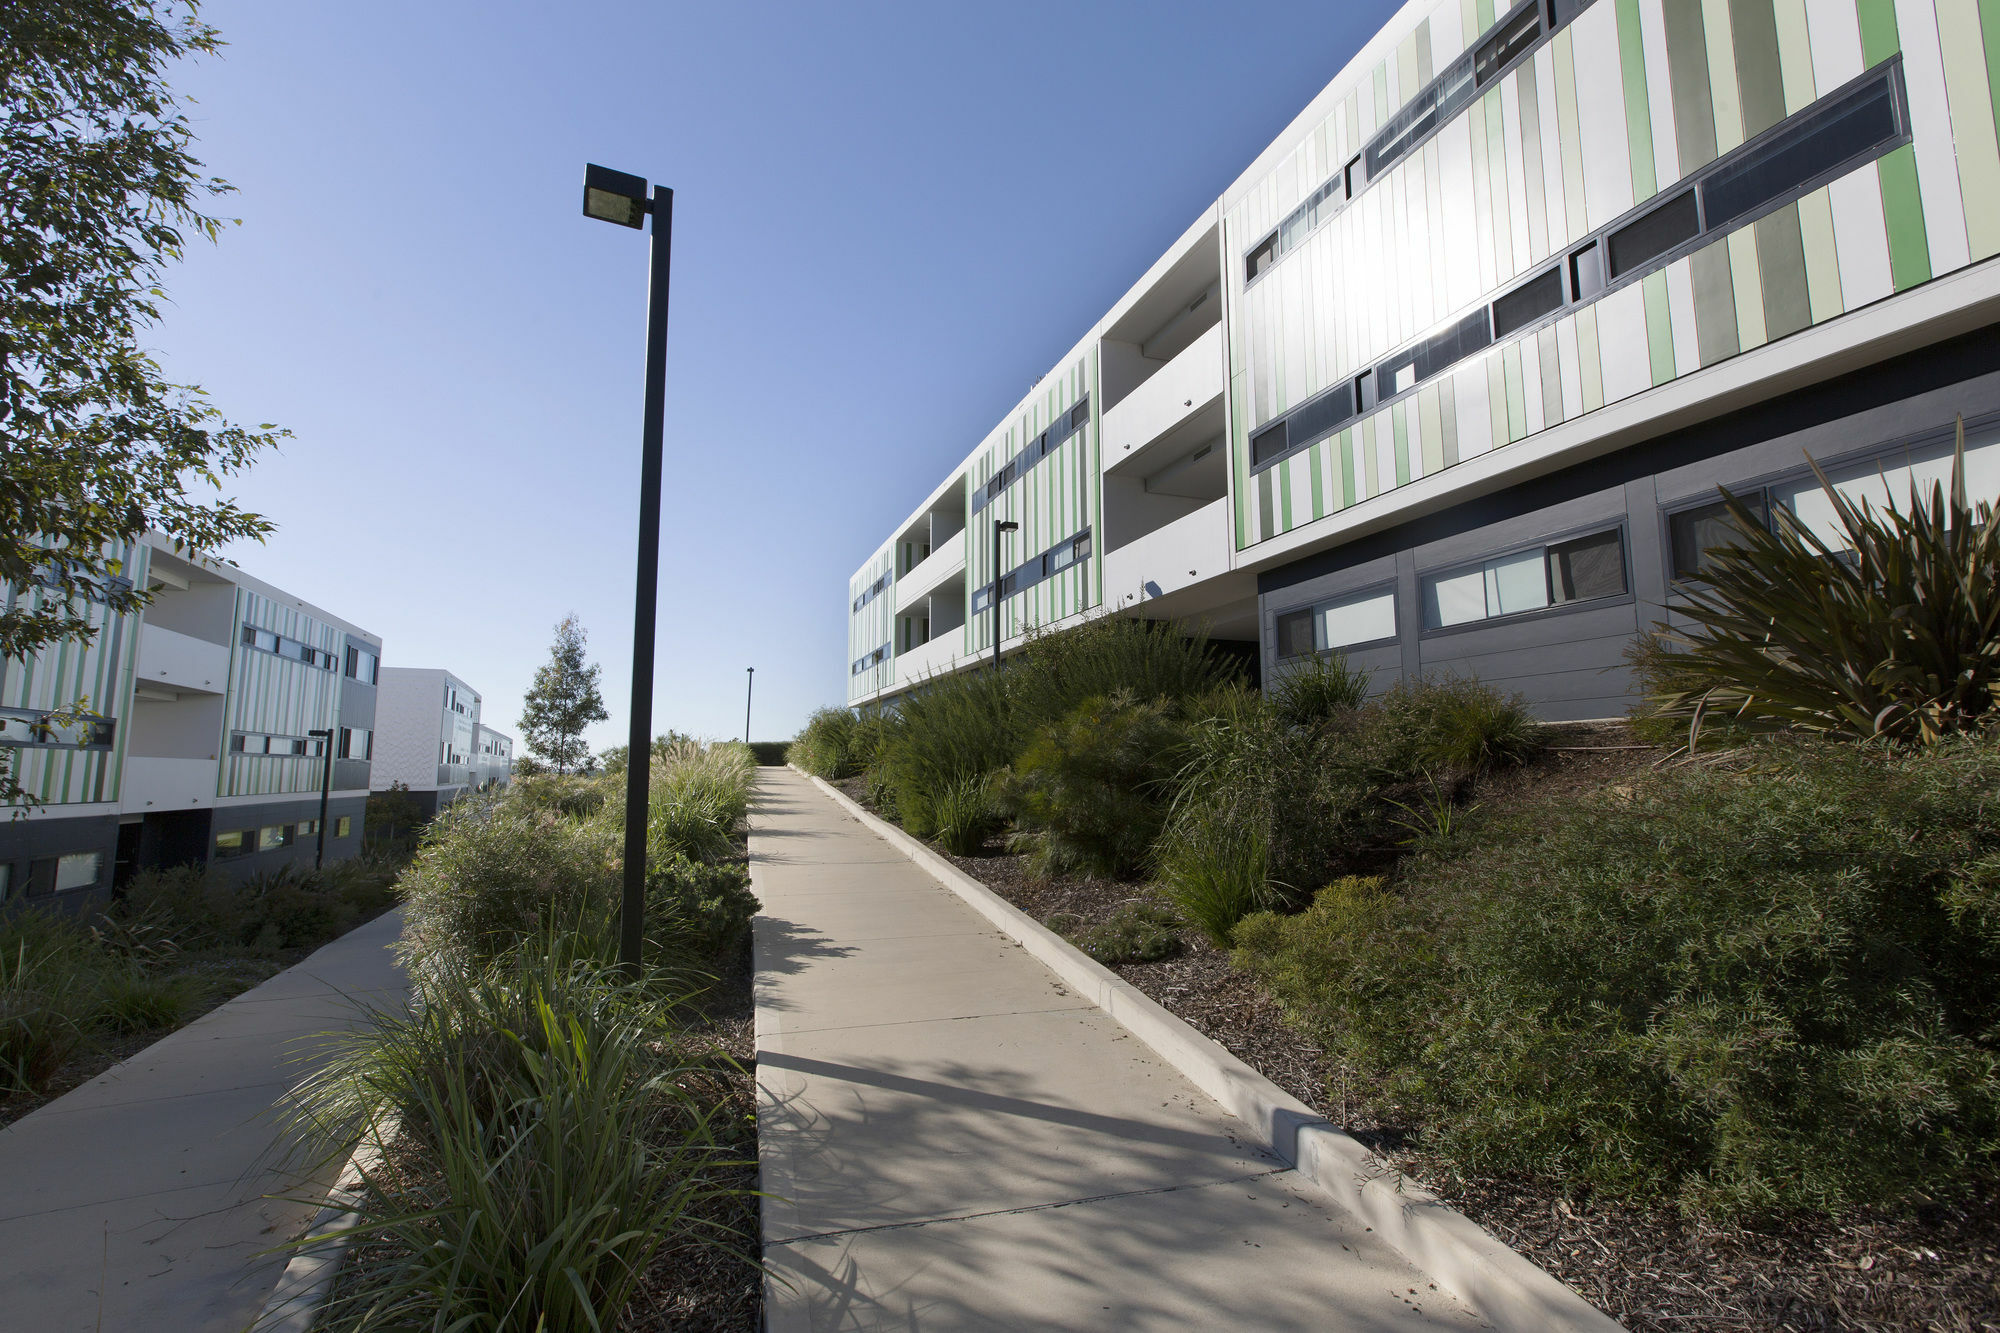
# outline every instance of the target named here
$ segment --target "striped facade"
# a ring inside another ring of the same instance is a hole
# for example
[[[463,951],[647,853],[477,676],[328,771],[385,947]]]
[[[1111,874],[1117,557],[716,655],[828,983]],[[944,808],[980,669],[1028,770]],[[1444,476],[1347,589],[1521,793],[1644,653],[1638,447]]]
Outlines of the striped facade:
[[[2000,473],[2000,2],[1982,0],[1411,0],[877,552],[924,551],[894,565],[900,622],[850,636],[894,644],[891,660],[850,681],[849,702],[878,701],[991,655],[991,617],[977,600],[995,577],[991,516],[1024,523],[1005,560],[1032,558],[1071,525],[1094,532],[1089,568],[1002,592],[1002,651],[1030,630],[1103,611],[1204,621],[1215,637],[1255,646],[1267,677],[1307,652],[1351,651],[1380,684],[1445,669],[1521,690],[1547,717],[1622,713],[1632,689],[1623,648],[1674,609],[1703,506],[1724,486],[1794,505],[1813,459],[1833,467],[1846,489],[1933,472],[1956,418],[1967,420],[1976,485]],[[1086,391],[1091,419],[1068,464],[1043,461],[977,513],[980,487]],[[1481,606],[1467,602],[1481,568],[1491,587]],[[947,619],[960,629],[945,642],[924,633]]]
[[[342,690],[343,633],[337,627],[247,588],[237,589],[237,617],[224,722],[226,736],[245,734],[306,738],[312,730],[336,727]],[[319,791],[322,779],[323,758],[315,754],[247,754],[229,747],[220,766],[218,796],[278,795]],[[304,643],[336,659],[335,667],[321,667],[245,644],[243,628],[267,630],[289,641]]]

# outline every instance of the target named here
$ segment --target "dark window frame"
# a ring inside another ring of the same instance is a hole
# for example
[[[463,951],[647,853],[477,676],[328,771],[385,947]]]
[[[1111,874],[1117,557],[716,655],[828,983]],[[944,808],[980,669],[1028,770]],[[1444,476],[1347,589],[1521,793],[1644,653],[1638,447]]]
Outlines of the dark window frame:
[[[1538,539],[1506,545],[1479,556],[1417,571],[1417,608],[1420,641],[1428,639],[1585,611],[1635,603],[1636,597],[1629,514],[1612,520],[1579,526]],[[1449,626],[1432,626],[1428,621],[1426,588],[1438,579],[1463,574],[1499,560],[1539,549],[1542,553],[1542,567],[1546,594],[1553,598],[1553,573],[1548,562],[1550,549],[1612,530],[1619,534],[1624,592],[1546,605],[1528,610],[1494,615]]]
[[[1288,657],[1278,656],[1276,660],[1283,662],[1296,661],[1302,656],[1324,657],[1336,653],[1346,655],[1401,643],[1403,638],[1403,622],[1400,583],[1393,575],[1334,594],[1317,597],[1305,603],[1293,603],[1273,612],[1274,646],[1278,619],[1303,612],[1312,614],[1315,647],[1310,654]],[[1391,597],[1397,631],[1389,635],[1337,647],[1317,648],[1319,624],[1326,608],[1376,598],[1385,592]]]

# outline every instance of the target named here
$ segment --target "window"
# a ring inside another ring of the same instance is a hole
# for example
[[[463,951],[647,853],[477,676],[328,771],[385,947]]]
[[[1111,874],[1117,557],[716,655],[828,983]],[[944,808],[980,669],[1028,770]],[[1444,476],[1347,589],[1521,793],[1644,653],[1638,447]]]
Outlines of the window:
[[[1610,529],[1543,548],[1534,548],[1491,559],[1476,567],[1427,579],[1424,584],[1425,628],[1437,629],[1623,594],[1626,590],[1620,529]]]
[[[1699,235],[1702,229],[1693,191],[1688,189],[1610,234],[1608,241],[1611,279],[1620,278]]]
[[[317,836],[319,829],[319,823],[318,819],[299,821],[296,827],[297,836],[301,838]]]
[[[289,845],[293,842],[294,830],[292,825],[265,826],[258,830],[257,850],[264,851],[278,849]]]
[[[1553,603],[1558,605],[1622,594],[1625,590],[1621,535],[1618,530],[1610,530],[1549,547],[1548,551],[1550,596]]]
[[[1561,308],[1564,302],[1562,273],[1560,267],[1551,267],[1492,303],[1493,336],[1503,338],[1538,321],[1544,316]]]
[[[19,708],[0,708],[0,745],[17,747],[107,750],[114,746],[116,735],[115,719],[83,717],[67,724],[59,723],[52,713],[43,710]]]
[[[1701,186],[1708,227],[1715,230],[1760,212],[1773,203],[1801,194],[1809,185],[1861,160],[1871,159],[1903,136],[1892,69],[1884,68],[1844,94],[1797,116],[1726,168],[1715,171]]]
[[[1541,20],[1539,0],[1519,6],[1516,13],[1498,25],[1497,30],[1476,48],[1473,64],[1475,83],[1483,88],[1506,69],[1512,62],[1532,48],[1541,35]]]
[[[1668,520],[1673,576],[1678,579],[1698,578],[1704,575],[1712,563],[1710,552],[1717,548],[1736,545],[1742,531],[1720,500],[1671,514]],[[1737,497],[1753,512],[1760,522],[1768,521],[1763,494],[1759,491]]]
[[[1328,604],[1320,610],[1320,643],[1326,649],[1340,649],[1354,645],[1396,638],[1397,634],[1394,590],[1385,589],[1379,592]]]
[[[64,854],[57,861],[54,888],[58,892],[91,887],[99,883],[102,855],[97,852]]]
[[[243,855],[252,849],[249,842],[251,834],[246,830],[231,830],[216,834],[215,856],[220,859],[226,859]]]
[[[1315,652],[1314,615],[1310,607],[1281,615],[1277,619],[1277,654],[1280,660],[1310,655]]]
[[[335,826],[334,836],[338,838],[345,838],[351,836],[351,816],[342,816],[337,819]]]
[[[373,685],[377,683],[379,656],[374,653],[351,645],[346,648],[345,674],[361,683]]]
[[[1570,257],[1572,291],[1578,301],[1588,300],[1604,290],[1607,280],[1604,264],[1604,250],[1600,244],[1594,241],[1573,253]]]
[[[340,728],[337,757],[364,761],[372,759],[372,729]]]
[[[1864,502],[1878,512],[1891,508],[1908,513],[1913,504],[1927,505],[1936,485],[1950,485],[1954,443],[1949,439],[1913,448],[1900,448],[1878,458],[1826,471],[1836,491],[1858,508]],[[1808,476],[1769,488],[1772,506],[1782,506],[1831,549],[1845,549],[1846,543],[1838,516],[1816,477]],[[1968,438],[1965,451],[1965,480],[1968,499],[1994,504],[2000,497],[2000,433],[1989,429]]]
[[[972,512],[980,511],[1029,471],[1088,425],[1090,418],[1090,398],[1086,396],[1064,412],[1058,413],[1050,426],[1029,442],[987,482],[973,493]]]
[[[245,646],[272,653],[324,670],[335,670],[336,661],[332,653],[319,650],[294,639],[282,637],[271,631],[245,624],[241,631],[241,643]]]

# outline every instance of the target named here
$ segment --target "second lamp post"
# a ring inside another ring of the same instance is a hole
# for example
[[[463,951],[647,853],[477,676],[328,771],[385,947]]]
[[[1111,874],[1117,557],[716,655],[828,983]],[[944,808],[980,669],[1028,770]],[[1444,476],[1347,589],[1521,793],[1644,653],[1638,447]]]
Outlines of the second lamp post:
[[[1004,583],[1001,556],[1001,534],[1018,530],[1020,524],[1016,521],[995,519],[994,524],[994,578],[992,594],[994,666],[997,672],[1001,663],[1001,603],[1003,599]]]

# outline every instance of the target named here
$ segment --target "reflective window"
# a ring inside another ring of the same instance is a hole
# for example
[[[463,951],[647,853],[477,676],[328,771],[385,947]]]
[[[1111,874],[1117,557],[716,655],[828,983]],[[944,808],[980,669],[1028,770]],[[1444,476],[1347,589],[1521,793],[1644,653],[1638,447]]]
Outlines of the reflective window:
[[[1315,650],[1313,612],[1309,608],[1284,614],[1277,618],[1277,655],[1282,659],[1311,655]]]
[[[1491,559],[1476,567],[1424,580],[1425,627],[1437,629],[1622,594],[1626,591],[1621,530],[1611,529],[1543,548],[1534,548]]]
[[[265,826],[258,831],[258,851],[271,850],[291,845],[293,839],[293,828],[290,824],[280,826]]]
[[[216,838],[215,854],[219,858],[228,858],[242,855],[251,850],[249,830],[231,830],[217,833]]]
[[[1321,611],[1321,646],[1334,649],[1397,637],[1394,592],[1386,589],[1380,592],[1327,605]]]
[[[60,857],[57,864],[54,888],[58,892],[94,886],[99,880],[102,856],[97,852],[67,854]]]
[[[1911,450],[1899,450],[1880,458],[1827,472],[1835,490],[1854,506],[1865,504],[1880,512],[1892,508],[1907,512],[1912,505],[1927,506],[1937,487],[1949,487],[1955,442],[1948,440]],[[1834,505],[1814,476],[1771,487],[1771,502],[1789,509],[1802,525],[1833,549],[1845,549],[1847,545]],[[2000,432],[1987,431],[1966,441],[1965,476],[1967,496],[1974,503],[2000,504]]]

